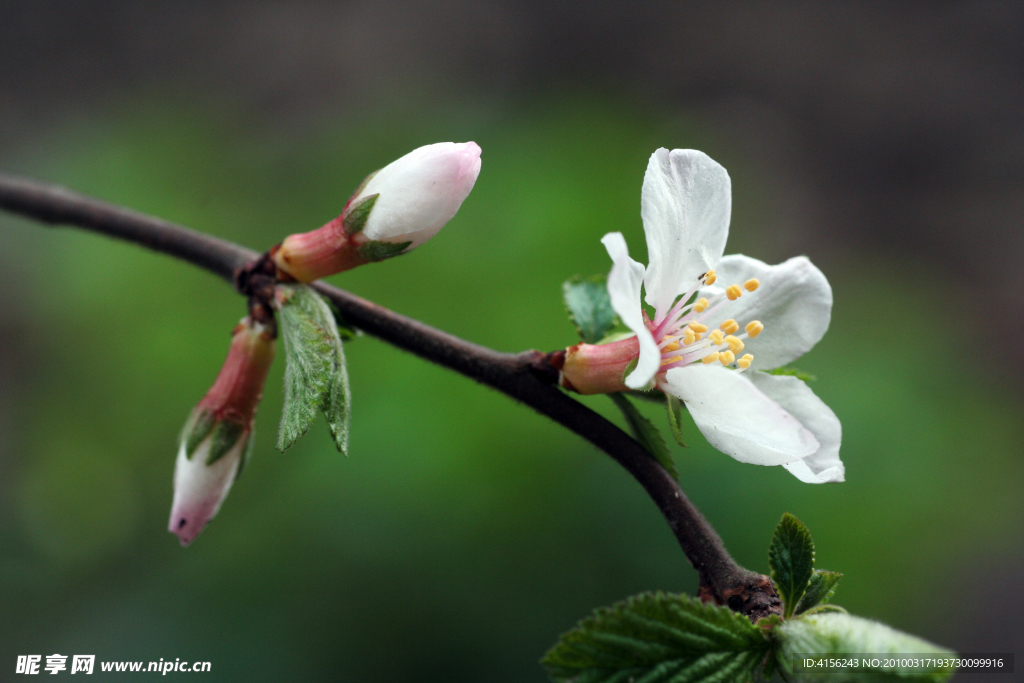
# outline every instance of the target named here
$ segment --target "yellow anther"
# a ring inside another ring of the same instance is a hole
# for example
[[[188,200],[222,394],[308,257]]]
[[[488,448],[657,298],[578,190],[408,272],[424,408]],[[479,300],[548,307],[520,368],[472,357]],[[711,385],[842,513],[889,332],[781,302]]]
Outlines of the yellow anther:
[[[708,338],[713,344],[718,345],[722,343],[724,335],[721,330],[715,330],[710,333]]]
[[[730,349],[733,353],[737,353],[741,352],[744,348],[744,343],[738,338],[732,335],[728,335],[724,341],[728,344]]]
[[[711,364],[719,359],[720,353],[718,352],[713,352],[702,359],[703,364]]]
[[[682,339],[684,346],[687,346],[693,344],[697,338],[694,332],[691,329],[687,328],[684,331]]]
[[[733,284],[726,288],[726,296],[730,301],[734,301],[742,296],[742,291],[741,287],[737,284]]]
[[[752,292],[756,290],[760,285],[760,281],[756,278],[752,278],[745,282],[743,286],[748,292]]]
[[[753,355],[748,353],[743,356],[737,361],[737,365],[742,369],[748,368],[751,364],[753,359]]]
[[[665,365],[677,362],[682,360],[682,355],[677,355],[672,357],[661,361],[661,365]]]
[[[740,329],[738,323],[733,319],[727,319],[720,324],[720,328],[727,334],[734,334]]]
[[[717,278],[716,274],[714,270],[708,270],[704,277],[704,285],[713,285]]]
[[[669,352],[679,350],[680,346],[679,342],[676,340],[662,348],[662,352]]]
[[[706,325],[696,322],[689,322],[687,327],[697,333],[702,333],[707,332],[708,328]]]
[[[708,308],[709,304],[708,299],[702,297],[697,300],[694,305],[694,311],[698,313],[702,312]]]
[[[755,320],[748,323],[745,327],[745,329],[750,338],[755,338],[764,330],[764,326],[759,321]]]
[[[725,351],[719,353],[719,361],[725,366],[732,364],[736,359],[734,353],[731,351]]]
[[[696,340],[702,340],[704,336],[702,333],[695,333],[695,336]]]

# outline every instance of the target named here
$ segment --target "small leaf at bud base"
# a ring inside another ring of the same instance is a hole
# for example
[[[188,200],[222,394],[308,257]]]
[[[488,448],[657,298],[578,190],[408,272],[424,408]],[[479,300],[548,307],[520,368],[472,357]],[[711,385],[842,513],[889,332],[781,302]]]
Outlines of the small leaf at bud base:
[[[446,142],[421,147],[400,158],[369,177],[348,202],[341,216],[314,231],[291,235],[271,251],[271,257],[278,268],[300,282],[308,282],[364,264],[397,255],[422,244],[431,238],[454,216],[474,185],[481,169],[480,148],[474,142],[458,143]],[[386,250],[378,244],[391,244]]]
[[[358,201],[351,204],[342,214],[342,224],[347,234],[351,236],[357,234],[363,230],[370,213],[380,193],[362,198]]]
[[[181,434],[174,478],[174,496],[168,530],[177,535],[183,546],[189,544],[216,514],[243,466],[251,446],[253,421],[268,371],[274,356],[274,340],[269,330],[261,324],[245,318],[235,329],[227,358],[213,386],[193,411]]]
[[[409,241],[398,243],[394,243],[379,241],[369,241],[360,245],[358,249],[359,255],[368,262],[380,261],[400,255],[405,252],[413,242]]]

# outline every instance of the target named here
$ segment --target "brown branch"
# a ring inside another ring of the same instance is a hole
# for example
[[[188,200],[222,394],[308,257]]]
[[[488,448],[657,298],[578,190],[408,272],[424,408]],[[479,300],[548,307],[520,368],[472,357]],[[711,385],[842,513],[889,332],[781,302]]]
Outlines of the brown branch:
[[[740,567],[727,552],[719,536],[689,500],[668,472],[624,431],[556,387],[557,373],[548,361],[548,356],[536,350],[507,355],[469,342],[403,316],[340,289],[320,282],[313,286],[336,306],[347,322],[380,339],[507,394],[591,442],[612,457],[638,481],[663,514],[685,554],[700,576],[700,596],[755,618],[780,611],[778,599],[768,578]],[[0,174],[0,208],[47,223],[72,225],[133,242],[197,265],[233,282],[236,271],[260,257],[256,252],[167,222],[74,193],[64,188]]]

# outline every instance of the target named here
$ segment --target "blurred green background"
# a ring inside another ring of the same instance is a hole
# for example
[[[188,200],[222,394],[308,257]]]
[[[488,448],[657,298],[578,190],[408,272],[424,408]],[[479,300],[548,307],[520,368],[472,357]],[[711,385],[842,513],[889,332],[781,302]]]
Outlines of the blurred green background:
[[[254,459],[215,520],[187,550],[167,531],[176,434],[217,373],[244,303],[224,281],[167,257],[76,230],[44,227],[2,214],[0,229],[5,244],[0,373],[0,679],[9,680],[17,654],[96,654],[98,660],[206,660],[218,681],[542,681],[538,660],[556,637],[593,608],[645,590],[696,591],[696,577],[652,503],[610,459],[574,435],[490,390],[365,336],[347,345],[354,398],[351,458],[337,454],[322,422],[285,455],[272,448],[280,411],[283,353],[275,365],[259,415]],[[560,283],[576,274],[605,273],[610,265],[599,238],[620,229],[637,260],[645,260],[638,197],[647,157],[657,146],[700,148],[727,167],[733,179],[734,213],[728,249],[773,262],[804,252],[828,275],[836,297],[830,333],[797,366],[818,376],[812,387],[842,419],[847,483],[818,487],[802,484],[782,469],[742,465],[710,448],[690,422],[688,449],[674,448],[683,487],[719,531],[738,562],[767,572],[766,544],[782,512],[793,512],[810,527],[818,546],[818,566],[846,573],[835,603],[960,650],[1011,651],[1021,642],[1018,577],[1023,563],[1024,409],[1016,373],[987,354],[1012,350],[978,301],[990,296],[935,249],[912,249],[914,234],[861,241],[788,206],[821,188],[795,186],[706,107],[636,96],[595,76],[572,87],[519,88],[514,97],[445,98],[417,91],[400,107],[395,95],[296,123],[206,93],[184,96],[179,82],[117,91],[6,146],[3,169],[33,176],[260,249],[332,219],[364,175],[423,143],[474,140],[483,148],[482,176],[455,219],[434,240],[412,254],[330,278],[334,284],[466,339],[504,351],[552,350],[575,342],[560,300]],[[621,423],[605,397],[586,397],[584,402]]]

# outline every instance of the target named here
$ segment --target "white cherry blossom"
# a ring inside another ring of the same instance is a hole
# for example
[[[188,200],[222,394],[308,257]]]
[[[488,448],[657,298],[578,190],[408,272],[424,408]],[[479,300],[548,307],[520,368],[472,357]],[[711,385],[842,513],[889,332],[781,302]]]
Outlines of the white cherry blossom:
[[[618,344],[635,344],[636,367],[623,381],[632,390],[653,386],[682,400],[702,433],[714,447],[742,462],[783,466],[803,482],[814,483],[844,481],[844,468],[839,456],[841,425],[834,414],[801,379],[759,372],[787,365],[811,349],[829,328],[833,293],[825,277],[806,257],[796,257],[774,266],[743,255],[723,256],[731,213],[731,181],[725,169],[701,151],[659,149],[652,155],[644,179],[641,210],[650,263],[646,268],[630,258],[622,233],[608,233],[602,240],[613,262],[607,285],[613,309],[637,337]],[[641,287],[646,301],[653,311],[653,320],[641,304]]]

